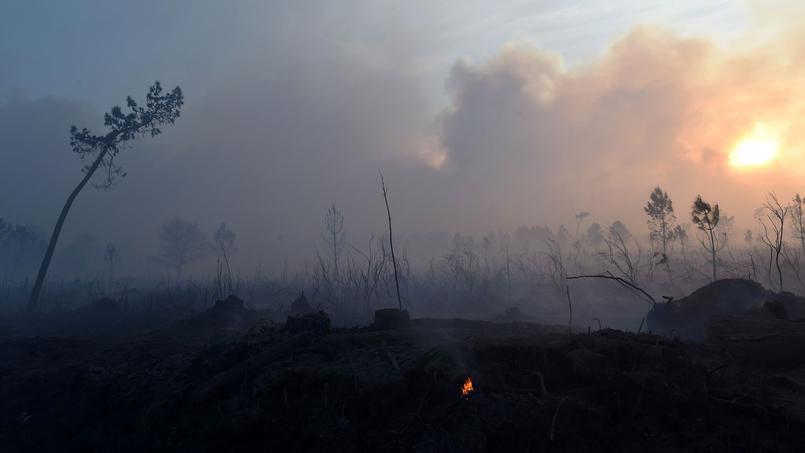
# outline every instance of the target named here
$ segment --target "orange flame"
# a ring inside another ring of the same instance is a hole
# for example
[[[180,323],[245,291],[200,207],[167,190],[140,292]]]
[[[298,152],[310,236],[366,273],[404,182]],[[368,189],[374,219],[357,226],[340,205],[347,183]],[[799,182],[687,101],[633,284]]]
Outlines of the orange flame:
[[[473,383],[470,377],[468,376],[464,382],[461,389],[462,396],[467,396],[470,392],[474,391]]]

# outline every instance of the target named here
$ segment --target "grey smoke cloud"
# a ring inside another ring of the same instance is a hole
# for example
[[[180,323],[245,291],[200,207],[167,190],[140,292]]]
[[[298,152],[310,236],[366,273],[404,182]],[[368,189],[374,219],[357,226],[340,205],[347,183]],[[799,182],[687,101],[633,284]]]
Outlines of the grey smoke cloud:
[[[775,190],[792,196],[803,170],[799,162],[805,150],[801,128],[803,118],[802,87],[796,82],[805,74],[798,34],[785,34],[766,45],[747,49],[724,49],[705,39],[681,37],[670,31],[654,27],[638,27],[614,43],[600,59],[578,67],[564,68],[559,57],[529,45],[508,46],[498,55],[480,63],[456,62],[446,83],[452,99],[441,119],[446,167],[470,181],[496,181],[492,185],[467,184],[473,198],[486,201],[487,205],[523,222],[522,213],[531,213],[539,224],[552,218],[567,219],[580,210],[590,210],[595,217],[611,221],[617,217],[636,225],[642,220],[639,210],[652,186],[659,184],[670,191],[683,211],[697,192],[721,202],[726,209],[744,218],[743,225],[751,225],[752,200],[760,200],[764,191]],[[782,144],[779,159],[763,171],[743,172],[728,167],[728,155],[735,143],[751,131],[758,121],[778,126]]]
[[[183,87],[188,103],[176,126],[154,140],[146,140],[123,152],[120,161],[130,175],[111,192],[83,192],[66,226],[65,237],[87,229],[102,240],[121,243],[122,268],[159,272],[147,258],[155,249],[156,229],[163,220],[179,216],[198,221],[209,233],[223,220],[238,233],[240,267],[247,270],[259,262],[270,269],[310,260],[320,239],[321,223],[328,206],[335,202],[344,212],[348,234],[358,243],[369,232],[382,233],[386,227],[377,171],[382,167],[388,184],[395,223],[401,235],[437,231],[483,232],[529,225],[572,223],[575,212],[591,211],[593,220],[604,224],[621,218],[636,232],[643,227],[642,207],[655,184],[664,186],[681,212],[699,191],[751,225],[751,212],[767,190],[794,192],[799,169],[773,167],[762,174],[740,175],[727,168],[725,157],[733,141],[759,119],[784,124],[789,159],[798,156],[802,142],[803,87],[802,46],[788,35],[757,48],[725,49],[707,40],[683,37],[664,29],[643,26],[618,39],[600,58],[569,68],[560,56],[530,44],[509,44],[491,57],[474,62],[450,54],[451,70],[433,75],[446,54],[439,20],[411,21],[417,11],[398,13],[387,7],[327,7],[299,2],[267,6],[258,1],[242,11],[208,5],[187,11],[183,21],[166,21],[183,13],[166,4],[158,8],[153,54],[132,55],[134,70],[118,84],[104,84],[102,98],[122,103],[128,93],[140,99],[153,79]],[[98,128],[103,110],[83,100],[16,96],[0,104],[0,139],[4,163],[0,168],[0,214],[18,223],[36,223],[49,230],[68,191],[80,176],[81,163],[69,150],[66,133],[70,124]],[[443,97],[434,97],[433,80],[445,86]]]

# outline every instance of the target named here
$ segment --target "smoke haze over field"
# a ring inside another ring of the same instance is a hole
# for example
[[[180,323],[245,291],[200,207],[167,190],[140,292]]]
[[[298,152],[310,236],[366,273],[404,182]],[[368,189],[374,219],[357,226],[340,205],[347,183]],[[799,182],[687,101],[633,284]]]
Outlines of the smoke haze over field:
[[[68,128],[72,124],[102,132],[102,114],[129,95],[140,101],[153,80],[183,88],[187,103],[177,124],[157,139],[140,141],[121,153],[120,163],[130,175],[112,190],[83,192],[67,222],[65,237],[87,230],[104,242],[121,243],[130,271],[149,267],[158,225],[176,216],[198,221],[210,233],[222,220],[236,230],[243,268],[260,263],[270,268],[307,261],[321,241],[322,218],[332,202],[342,209],[348,234],[355,238],[385,231],[385,216],[377,170],[384,169],[397,230],[403,236],[434,231],[477,233],[523,226],[573,224],[575,212],[590,211],[592,219],[605,224],[621,218],[634,232],[646,231],[642,208],[657,183],[671,194],[682,221],[696,193],[719,203],[743,228],[756,226],[751,216],[767,191],[776,190],[784,200],[805,189],[799,182],[805,177],[805,38],[795,26],[804,15],[794,3],[680,2],[674,7],[638,2],[522,2],[497,11],[484,3],[446,2],[424,7],[405,2],[138,2],[123,6],[90,0],[73,3],[10,1],[0,7],[0,214],[15,223],[38,225],[49,231],[68,192],[81,176],[79,159],[69,151]],[[773,132],[781,147],[776,159],[764,168],[738,169],[729,166],[729,152],[759,124]]]

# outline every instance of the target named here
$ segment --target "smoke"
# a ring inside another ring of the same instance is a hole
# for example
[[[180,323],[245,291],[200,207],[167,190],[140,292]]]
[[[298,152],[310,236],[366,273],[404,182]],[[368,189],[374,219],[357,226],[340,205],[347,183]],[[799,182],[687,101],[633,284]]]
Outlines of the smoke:
[[[155,74],[172,73],[176,78],[161,80],[165,86],[182,85],[187,104],[175,127],[167,128],[162,136],[137,142],[123,151],[118,161],[129,175],[110,191],[85,191],[74,206],[63,235],[89,230],[107,241],[121,242],[121,264],[142,270],[153,267],[146,257],[155,250],[156,231],[162,221],[179,216],[199,223],[208,231],[225,221],[237,232],[241,255],[235,259],[246,270],[260,263],[267,269],[309,260],[318,244],[325,212],[333,202],[346,214],[348,231],[359,241],[367,232],[383,231],[385,215],[379,188],[378,169],[385,169],[395,197],[410,182],[397,179],[395,172],[428,167],[418,161],[419,143],[431,120],[429,102],[423,95],[416,52],[419,39],[395,20],[393,12],[336,7],[317,10],[301,4],[278,6],[250,5],[251,15],[232,16],[232,11],[221,11],[221,24],[231,25],[236,37],[203,37],[205,60],[171,53],[190,68],[182,71],[166,57],[167,70],[154,63]],[[0,105],[2,141],[9,164],[0,167],[2,216],[18,223],[34,223],[49,229],[69,191],[80,178],[81,162],[71,153],[67,142],[69,125],[87,126],[99,132],[103,112],[71,99],[31,99],[22,95]],[[364,15],[390,15],[381,40],[370,39],[348,25],[353,21],[361,22]],[[134,79],[143,83],[117,95],[121,104],[127,94],[141,100],[150,82],[138,71],[121,86],[131,87]],[[188,40],[178,31],[173,31],[169,48]],[[159,13],[168,13],[174,8],[159,8]]]
[[[654,186],[659,184],[673,197],[681,219],[697,192],[738,218],[739,225],[753,226],[752,212],[769,189],[786,199],[801,187],[805,108],[805,46],[801,34],[781,26],[780,18],[758,13],[755,28],[733,44],[723,45],[658,27],[639,26],[613,42],[600,57],[570,67],[561,56],[526,42],[507,43],[498,53],[475,63],[450,53],[451,69],[437,73],[447,51],[439,21],[359,1],[348,7],[315,8],[297,1],[288,5],[248,4],[249,8],[219,8],[207,3],[190,8],[159,7],[153,30],[142,37],[153,52],[127,52],[132,73],[120,75],[120,84],[104,83],[101,99],[141,98],[154,77],[168,87],[182,85],[187,103],[181,119],[162,136],[136,143],[119,157],[129,176],[110,192],[83,192],[68,221],[64,236],[86,231],[121,245],[121,271],[153,269],[146,256],[155,249],[156,230],[162,221],[179,216],[199,223],[210,232],[223,220],[236,231],[241,252],[236,259],[244,270],[261,262],[267,268],[304,262],[315,252],[325,211],[334,202],[344,214],[348,238],[358,243],[370,232],[383,233],[386,221],[377,172],[386,174],[395,225],[401,236],[436,231],[479,233],[528,225],[572,223],[576,212],[590,211],[591,219],[605,224],[620,218],[637,232],[645,222],[641,210]],[[0,104],[0,140],[5,164],[0,167],[0,214],[17,223],[34,223],[49,229],[82,167],[67,145],[68,125],[98,127],[103,110],[78,98],[33,99],[20,96]],[[738,171],[727,164],[731,148],[760,122],[776,130],[782,145],[778,160],[763,170]],[[432,95],[440,82],[446,87],[442,97]],[[135,33],[134,26],[122,25],[124,33]],[[82,82],[76,92],[92,89]],[[128,67],[126,58],[113,66]]]
[[[740,213],[749,224],[753,207],[769,189],[788,195],[799,189],[795,184],[803,175],[803,129],[805,94],[802,42],[787,32],[754,48],[722,48],[705,39],[683,37],[656,27],[638,27],[614,43],[599,60],[571,69],[564,68],[561,58],[529,45],[509,45],[497,56],[475,65],[461,60],[454,65],[447,84],[452,99],[441,120],[443,152],[447,155],[445,168],[475,182],[491,177],[495,184],[467,186],[478,199],[508,201],[498,207],[514,218],[522,210],[545,222],[545,212],[565,220],[580,210],[590,210],[594,217],[621,218],[638,223],[641,207],[653,185],[660,184],[676,197],[680,209],[699,192],[722,203],[727,211]],[[777,160],[763,170],[739,171],[728,166],[728,157],[735,144],[754,129],[756,124],[771,125],[779,134],[781,148]]]

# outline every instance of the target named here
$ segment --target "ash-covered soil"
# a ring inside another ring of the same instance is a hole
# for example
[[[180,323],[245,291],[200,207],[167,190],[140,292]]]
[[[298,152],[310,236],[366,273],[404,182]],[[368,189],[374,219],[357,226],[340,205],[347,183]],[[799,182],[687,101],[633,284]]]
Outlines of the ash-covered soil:
[[[381,331],[365,328],[328,330],[315,322],[290,331],[269,322],[215,322],[241,308],[221,306],[193,320],[146,334],[89,338],[8,338],[0,341],[0,449],[5,452],[56,451],[108,452],[151,451],[418,451],[423,452],[508,451],[801,451],[805,442],[805,358],[776,367],[738,360],[721,345],[690,343],[665,337],[609,330],[569,335],[566,327],[547,327],[532,323],[501,323],[455,320],[412,320],[406,327]],[[474,390],[462,396],[461,388],[469,376]]]

